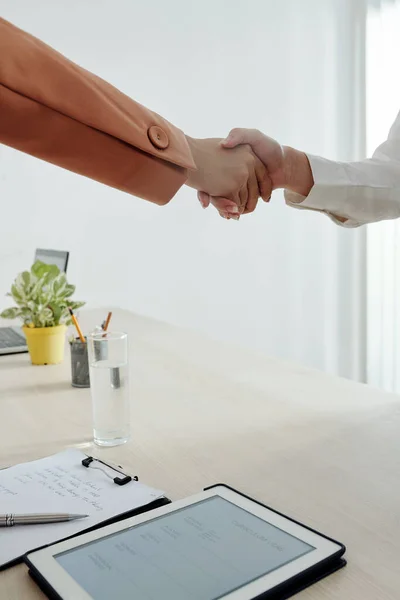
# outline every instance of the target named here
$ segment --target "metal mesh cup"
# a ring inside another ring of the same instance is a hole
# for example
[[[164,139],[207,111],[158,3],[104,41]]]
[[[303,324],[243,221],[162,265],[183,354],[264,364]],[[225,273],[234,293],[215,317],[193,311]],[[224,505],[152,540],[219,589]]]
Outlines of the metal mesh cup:
[[[72,386],[82,388],[86,388],[90,387],[90,382],[88,358],[87,343],[82,343],[79,338],[78,338],[70,342],[71,358],[71,366]]]

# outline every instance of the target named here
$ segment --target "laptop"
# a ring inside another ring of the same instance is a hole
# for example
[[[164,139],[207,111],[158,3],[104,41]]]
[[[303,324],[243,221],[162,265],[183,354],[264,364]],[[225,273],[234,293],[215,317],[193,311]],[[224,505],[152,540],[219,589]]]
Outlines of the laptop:
[[[22,328],[18,327],[0,327],[0,355],[20,353],[27,352],[28,350]],[[61,272],[66,272],[69,258],[69,252],[43,249],[36,249],[34,261],[39,260],[47,264],[54,264],[59,267]]]

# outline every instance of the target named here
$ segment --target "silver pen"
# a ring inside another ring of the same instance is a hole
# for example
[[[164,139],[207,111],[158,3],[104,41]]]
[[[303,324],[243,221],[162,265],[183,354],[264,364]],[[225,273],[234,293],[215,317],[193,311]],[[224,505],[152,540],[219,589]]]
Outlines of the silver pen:
[[[56,513],[33,513],[31,514],[10,514],[0,515],[0,527],[10,527],[16,525],[23,525],[40,524],[64,522],[88,517],[90,515],[78,514]]]

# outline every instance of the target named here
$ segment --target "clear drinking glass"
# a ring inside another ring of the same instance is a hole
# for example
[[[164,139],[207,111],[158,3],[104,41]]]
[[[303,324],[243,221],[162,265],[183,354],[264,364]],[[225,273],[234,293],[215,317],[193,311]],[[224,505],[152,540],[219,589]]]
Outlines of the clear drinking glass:
[[[88,353],[90,372],[90,381],[93,415],[94,442],[101,446],[113,446],[122,444],[128,441],[130,437],[130,405],[129,382],[128,349],[128,338],[126,333],[114,332],[95,332],[88,336]]]

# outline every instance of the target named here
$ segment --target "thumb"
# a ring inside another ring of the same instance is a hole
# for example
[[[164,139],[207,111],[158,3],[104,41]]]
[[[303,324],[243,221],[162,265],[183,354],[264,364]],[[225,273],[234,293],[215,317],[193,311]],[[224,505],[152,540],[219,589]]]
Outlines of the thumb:
[[[238,145],[243,144],[247,144],[251,145],[255,144],[260,140],[261,132],[255,129],[235,128],[230,131],[230,132],[226,138],[221,141],[221,145],[226,148],[232,148]]]

